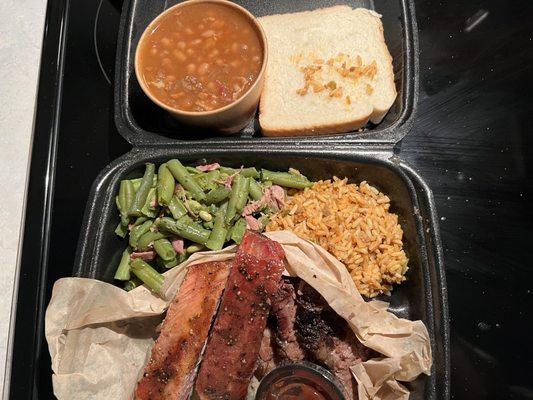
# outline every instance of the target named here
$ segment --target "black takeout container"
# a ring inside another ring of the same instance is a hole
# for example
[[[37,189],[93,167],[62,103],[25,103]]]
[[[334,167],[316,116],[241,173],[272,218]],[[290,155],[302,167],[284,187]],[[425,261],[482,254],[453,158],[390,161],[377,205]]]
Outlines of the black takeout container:
[[[296,168],[313,180],[328,179],[333,176],[346,177],[352,182],[366,181],[391,197],[391,211],[398,214],[404,233],[404,244],[409,260],[407,279],[403,284],[395,287],[391,296],[382,298],[390,303],[390,309],[398,316],[414,320],[422,320],[427,327],[430,335],[434,360],[431,376],[422,376],[407,385],[412,392],[411,399],[448,399],[449,349],[448,321],[445,279],[437,219],[431,192],[417,174],[398,159],[390,159],[382,153],[362,150],[355,154],[342,154],[326,150],[320,151],[310,151],[306,149],[269,148],[260,150],[214,149],[196,149],[179,146],[155,147],[134,149],[105,168],[94,183],[88,203],[81,232],[73,275],[97,279],[111,283],[122,252],[127,243],[113,233],[119,219],[114,200],[121,180],[142,176],[145,162],[161,163],[172,158],[179,158],[184,164],[193,165],[205,162],[218,162],[225,166],[238,167],[242,165],[275,170],[286,170],[290,167]]]
[[[185,164],[193,165],[203,161],[219,161],[222,165],[237,167],[243,165],[282,171],[294,166],[311,179],[329,179],[333,176],[346,177],[354,184],[366,180],[391,198],[391,211],[397,213],[404,232],[404,245],[409,258],[409,269],[406,282],[394,288],[391,296],[383,298],[390,303],[390,310],[400,317],[423,320],[429,331],[434,359],[431,376],[422,376],[406,385],[412,393],[410,399],[449,400],[449,325],[444,267],[435,206],[431,192],[420,176],[393,154],[393,147],[408,131],[411,126],[417,97],[417,43],[414,7],[410,0],[366,1],[308,0],[264,2],[249,0],[237,1],[257,16],[345,4],[373,9],[382,14],[386,40],[393,57],[398,96],[396,102],[382,123],[367,129],[364,133],[314,137],[260,138],[257,121],[238,136],[221,138],[207,135],[198,141],[197,131],[180,127],[144,95],[136,80],[133,65],[134,52],[138,39],[149,22],[164,9],[176,4],[176,0],[124,0],[117,54],[115,89],[115,120],[119,133],[133,146],[132,150],[106,167],[94,181],[87,204],[72,275],[102,280],[112,284],[115,270],[126,243],[113,233],[119,219],[114,200],[121,180],[141,176],[146,162],[160,163],[172,158],[178,158]],[[36,392],[34,398],[52,398],[52,393]],[[40,309],[38,316],[40,327],[44,318],[44,309]]]
[[[257,16],[294,12],[345,4],[353,8],[362,7],[374,10],[382,15],[382,19],[386,43],[392,56],[396,87],[398,94],[395,102],[382,122],[375,126],[368,126],[364,132],[335,135],[277,138],[262,137],[257,118],[238,134],[230,137],[218,137],[211,133],[188,129],[180,125],[165,111],[152,102],[143,92],[135,76],[134,63],[136,47],[144,30],[154,18],[166,9],[180,2],[176,0],[124,0],[119,36],[115,77],[115,122],[120,133],[133,145],[169,144],[215,144],[219,145],[239,143],[243,145],[256,144],[261,146],[273,143],[296,143],[319,144],[337,142],[349,144],[372,142],[394,143],[401,139],[408,131],[411,126],[417,99],[417,48],[416,21],[414,15],[414,6],[410,0],[394,0],[373,2],[373,0],[315,0],[271,1],[241,0],[235,1]]]

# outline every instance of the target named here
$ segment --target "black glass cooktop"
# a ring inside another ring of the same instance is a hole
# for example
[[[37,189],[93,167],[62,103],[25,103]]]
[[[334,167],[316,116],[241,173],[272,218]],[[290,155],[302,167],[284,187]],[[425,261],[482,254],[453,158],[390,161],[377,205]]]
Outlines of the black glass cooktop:
[[[531,205],[533,182],[533,137],[530,126],[533,109],[533,43],[533,2],[471,1],[438,1],[418,0],[416,4],[420,43],[420,99],[414,128],[397,147],[397,154],[423,176],[433,191],[438,208],[447,275],[451,324],[451,391],[453,399],[533,399],[533,361],[531,324],[533,303],[531,275],[533,266],[529,253],[533,244],[533,213]],[[42,325],[35,323],[36,315],[47,305],[54,280],[71,274],[86,199],[94,179],[107,163],[128,151],[129,146],[116,131],[113,120],[113,95],[114,61],[121,1],[49,0],[44,42],[18,296],[11,375],[11,399],[51,398],[51,371],[47,347],[42,338]],[[58,57],[58,49],[65,40],[66,51]]]

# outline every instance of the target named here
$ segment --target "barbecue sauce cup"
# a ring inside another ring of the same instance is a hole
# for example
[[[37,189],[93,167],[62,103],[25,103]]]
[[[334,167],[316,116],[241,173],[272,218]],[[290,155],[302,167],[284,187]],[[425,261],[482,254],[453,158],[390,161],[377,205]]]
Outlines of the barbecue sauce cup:
[[[244,128],[255,115],[263,85],[268,53],[266,37],[262,27],[254,16],[241,6],[225,0],[190,0],[178,4],[164,11],[150,23],[139,40],[135,56],[135,71],[138,82],[145,94],[157,105],[167,111],[183,125],[199,127],[223,134],[233,134]]]
[[[277,367],[268,373],[261,381],[256,394],[255,400],[282,400],[286,399],[303,400],[346,400],[342,390],[342,386],[335,376],[324,368],[310,362],[303,361],[296,363],[288,363]]]

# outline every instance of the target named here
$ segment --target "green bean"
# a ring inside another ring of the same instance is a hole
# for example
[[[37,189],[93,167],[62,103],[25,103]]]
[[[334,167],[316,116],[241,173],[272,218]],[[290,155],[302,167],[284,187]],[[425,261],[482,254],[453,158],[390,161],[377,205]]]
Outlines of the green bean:
[[[219,171],[228,175],[233,175],[237,173],[239,173],[245,177],[249,177],[257,179],[261,176],[255,167],[251,167],[247,168],[237,169],[226,167],[221,167],[220,166]]]
[[[303,189],[312,186],[314,182],[310,182],[305,176],[301,175],[295,175],[285,172],[273,172],[262,168],[261,173],[263,180],[272,181],[274,184],[286,187],[299,189]]]
[[[161,267],[168,269],[172,268],[179,264],[180,262],[179,258],[177,257],[174,258],[174,259],[167,261],[164,260],[158,257],[157,260],[157,264]]]
[[[195,244],[188,246],[186,249],[187,254],[192,254],[201,251],[205,249],[205,246],[196,244]]]
[[[262,187],[258,184],[256,180],[252,178],[250,178],[249,191],[250,196],[254,201],[260,200],[263,196],[263,192]]]
[[[141,225],[149,219],[143,216],[142,217],[138,217],[130,227],[130,230],[137,226]]]
[[[173,176],[167,168],[166,164],[162,164],[158,170],[157,195],[158,203],[165,206],[169,205],[173,196],[175,185],[175,181]]]
[[[132,184],[135,192],[138,191],[139,188],[142,180],[142,178],[137,178],[135,179],[130,179],[130,181]],[[157,174],[154,174],[154,176],[151,187],[155,187],[157,184]]]
[[[158,214],[158,210],[156,196],[156,188],[151,188],[149,189],[149,193],[148,195],[145,203],[141,209],[141,213],[145,216],[151,218],[156,218]]]
[[[238,196],[236,204],[236,209],[237,213],[241,214],[248,201],[248,197],[250,181],[253,178],[244,178],[245,181],[244,186],[243,192]]]
[[[193,176],[193,178],[203,190],[210,190],[216,187],[217,185],[215,181],[219,179],[220,173],[218,170],[214,170],[205,173],[201,173],[197,175]]]
[[[183,220],[184,217],[180,218],[180,220],[176,221],[168,217],[164,217],[158,220],[158,226],[164,230],[186,239],[190,240],[196,243],[205,244],[209,238],[210,234],[209,230],[203,228],[201,225],[193,223],[191,219]]]
[[[189,191],[194,198],[198,200],[205,200],[205,194],[201,188],[192,177],[182,164],[176,158],[167,162],[167,166],[170,171],[174,177],[185,189]]]
[[[131,216],[141,216],[141,209],[145,204],[153,182],[155,171],[155,165],[147,162],[144,175],[140,184],[139,188],[136,193],[130,208],[128,215]]]
[[[132,278],[134,279],[131,279],[124,284],[124,290],[129,291],[130,291],[142,285],[142,281],[137,278]]]
[[[134,199],[135,195],[135,191],[132,184],[130,180],[122,180],[120,183],[119,193],[118,198],[118,202],[120,206],[119,209],[121,214],[121,218],[122,224],[127,226],[129,221],[128,214]]]
[[[264,188],[271,187],[273,184],[273,182],[268,180],[265,180],[261,182],[262,187]]]
[[[126,281],[130,279],[130,259],[132,251],[129,247],[123,251],[119,265],[115,273],[114,278],[114,279]]]
[[[182,217],[187,214],[187,210],[183,203],[179,198],[177,195],[174,195],[171,200],[168,206],[169,209],[174,219],[178,219]]]
[[[252,178],[257,179],[261,176],[255,167],[248,167],[250,168],[246,168],[242,169],[240,173],[244,176],[248,178]]]
[[[168,239],[164,238],[157,240],[154,243],[154,249],[159,256],[165,261],[169,261],[176,258],[176,252],[173,247],[171,243]]]
[[[206,204],[212,204],[219,203],[227,199],[231,193],[231,189],[228,188],[224,186],[220,186],[218,187],[213,189],[207,193],[206,198],[205,200]]]
[[[225,242],[227,232],[227,228],[225,222],[225,217],[226,213],[225,207],[221,207],[215,217],[213,230],[211,232],[209,239],[206,243],[206,247],[212,250],[221,250]]]
[[[142,224],[133,228],[130,232],[130,234],[129,243],[131,247],[136,248],[137,246],[138,241],[140,237],[149,231],[153,223],[151,220],[147,220]]]
[[[164,233],[160,232],[155,232],[149,231],[145,233],[138,239],[136,248],[140,251],[147,251],[151,245],[153,245],[155,241],[165,238],[166,236]]]
[[[221,174],[232,175],[236,174],[238,171],[239,170],[229,167],[225,167],[221,166],[219,169],[219,170]]]
[[[126,226],[121,223],[123,222],[120,222],[117,226],[114,232],[115,232],[115,234],[122,238],[125,238],[129,232],[127,224]]]
[[[130,263],[131,267],[131,271],[141,280],[152,290],[157,293],[161,294],[162,290],[162,286],[164,281],[164,277],[148,264],[141,259],[137,258]]]
[[[199,170],[195,167],[187,166],[184,168],[192,175],[197,175],[202,173],[203,172]]]
[[[234,225],[233,225],[229,227],[227,231],[225,241],[227,242],[231,240],[232,235],[234,227]]]
[[[247,201],[248,197],[249,179],[239,174],[235,176],[233,183],[232,192],[231,193],[226,213],[225,220],[226,224],[229,225],[237,214],[237,213],[241,213]]]
[[[233,227],[231,238],[235,243],[240,244],[242,240],[246,230],[247,226],[246,222],[244,218],[239,218]]]

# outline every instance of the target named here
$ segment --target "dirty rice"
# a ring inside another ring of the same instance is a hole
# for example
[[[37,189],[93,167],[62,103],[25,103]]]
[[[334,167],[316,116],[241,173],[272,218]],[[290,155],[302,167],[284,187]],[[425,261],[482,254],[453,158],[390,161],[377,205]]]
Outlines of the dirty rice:
[[[408,262],[402,243],[403,232],[396,214],[389,212],[390,199],[375,188],[363,181],[359,185],[347,183],[347,179],[342,180],[335,177],[333,180],[319,181],[310,188],[289,194],[284,209],[273,217],[266,231],[289,230],[320,245],[344,263],[351,275],[360,293],[368,297],[374,297],[380,294],[390,294],[393,284],[404,282]]]

